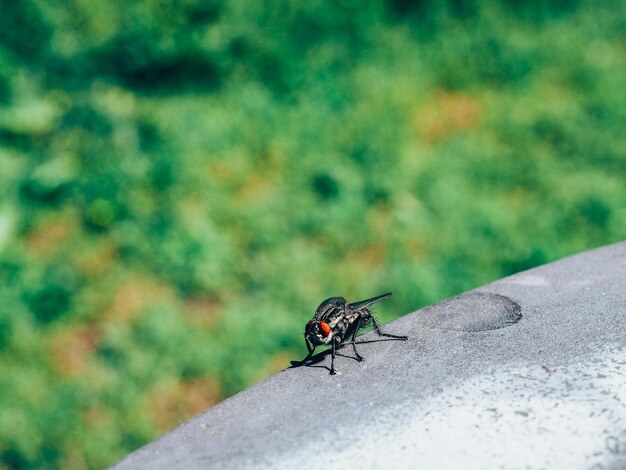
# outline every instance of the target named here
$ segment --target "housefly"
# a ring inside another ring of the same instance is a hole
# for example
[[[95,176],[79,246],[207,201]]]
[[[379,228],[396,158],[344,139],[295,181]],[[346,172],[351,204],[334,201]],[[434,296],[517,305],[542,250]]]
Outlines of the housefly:
[[[357,352],[355,339],[358,331],[372,324],[379,336],[402,340],[407,340],[408,336],[401,336],[384,333],[371,311],[372,304],[391,296],[390,292],[373,298],[349,304],[343,297],[332,297],[322,302],[317,309],[313,318],[305,325],[304,338],[308,351],[308,355],[300,364],[311,358],[317,346],[329,345],[332,352],[330,374],[333,375],[337,373],[334,368],[334,362],[336,349],[345,344],[351,344],[357,360],[361,362],[365,359]]]

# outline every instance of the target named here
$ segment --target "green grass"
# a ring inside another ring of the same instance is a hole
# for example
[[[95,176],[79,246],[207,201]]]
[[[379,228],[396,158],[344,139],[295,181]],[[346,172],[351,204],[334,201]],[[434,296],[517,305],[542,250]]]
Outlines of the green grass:
[[[0,30],[0,468],[102,468],[208,406],[304,356],[303,326],[321,300],[337,294],[356,300],[392,290],[394,295],[377,309],[384,321],[501,277],[626,237],[625,42],[625,2],[368,1],[196,1],[191,0],[62,2],[25,0],[3,4]]]

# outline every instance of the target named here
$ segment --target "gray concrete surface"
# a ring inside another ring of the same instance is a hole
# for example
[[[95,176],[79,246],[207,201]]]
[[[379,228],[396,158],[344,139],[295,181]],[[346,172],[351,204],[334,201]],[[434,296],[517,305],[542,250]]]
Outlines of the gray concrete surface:
[[[511,276],[401,318],[385,326],[387,331],[411,336],[409,341],[370,342],[360,345],[359,352],[367,359],[362,364],[350,358],[351,349],[345,348],[335,364],[341,375],[328,375],[329,356],[323,354],[313,366],[287,369],[228,399],[121,460],[114,469],[278,468],[293,469],[310,467],[464,469],[518,468],[609,469],[626,468],[626,241],[587,252]],[[365,341],[377,338],[372,333],[360,338]]]

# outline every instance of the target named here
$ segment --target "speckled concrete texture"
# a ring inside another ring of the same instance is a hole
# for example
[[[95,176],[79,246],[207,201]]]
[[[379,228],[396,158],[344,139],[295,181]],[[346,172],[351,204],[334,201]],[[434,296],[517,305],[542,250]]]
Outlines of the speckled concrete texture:
[[[321,353],[310,366],[289,368],[219,404],[123,459],[114,469],[295,468],[330,466],[349,468],[478,468],[588,468],[601,469],[626,468],[626,241],[563,259],[501,280],[405,316],[384,327],[389,332],[409,335],[409,341],[367,342],[378,339],[373,332],[360,338],[359,352],[367,359],[362,364],[351,358],[351,348],[344,348],[335,365],[342,375],[328,375],[329,355]]]

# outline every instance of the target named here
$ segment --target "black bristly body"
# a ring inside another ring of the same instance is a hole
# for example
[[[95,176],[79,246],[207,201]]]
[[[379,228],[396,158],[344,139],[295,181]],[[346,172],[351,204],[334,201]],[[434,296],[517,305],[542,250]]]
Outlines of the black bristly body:
[[[407,340],[407,337],[383,333],[378,323],[372,314],[370,308],[373,304],[390,296],[391,292],[376,297],[362,301],[349,304],[343,297],[333,297],[326,300],[319,305],[312,320],[307,323],[304,334],[306,344],[309,354],[302,362],[306,362],[313,354],[317,346],[324,345],[330,345],[332,350],[330,373],[334,375],[336,372],[334,368],[335,350],[343,344],[352,344],[356,359],[361,362],[364,358],[357,352],[355,339],[358,331],[372,323],[377,333],[382,336],[400,340]]]

